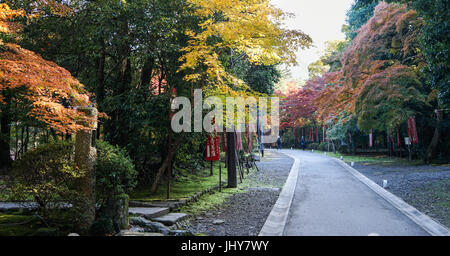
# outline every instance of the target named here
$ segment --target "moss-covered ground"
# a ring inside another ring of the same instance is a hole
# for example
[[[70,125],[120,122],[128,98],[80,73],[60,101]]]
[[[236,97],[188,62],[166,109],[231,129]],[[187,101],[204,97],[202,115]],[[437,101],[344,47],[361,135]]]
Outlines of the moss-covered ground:
[[[210,168],[206,168],[199,171],[194,172],[185,169],[177,170],[176,179],[171,181],[170,196],[170,200],[178,200],[190,198],[194,194],[211,188],[219,185],[219,162],[214,162],[213,167],[213,176],[210,175]],[[163,200],[167,200],[167,188],[165,178],[161,185],[159,185],[156,193],[151,193],[150,186],[136,189],[135,191],[130,194],[131,200],[146,201]],[[222,181],[226,181],[227,177],[227,171],[223,163],[221,163],[222,177]]]

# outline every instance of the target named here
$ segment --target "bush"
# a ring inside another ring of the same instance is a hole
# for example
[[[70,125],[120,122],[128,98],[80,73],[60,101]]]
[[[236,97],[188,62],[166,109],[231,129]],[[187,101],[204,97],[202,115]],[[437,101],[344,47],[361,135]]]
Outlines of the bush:
[[[111,234],[113,234],[115,230],[111,219],[109,218],[102,217],[97,219],[96,219],[92,226],[91,225],[90,233],[91,235],[98,236],[103,236]]]
[[[310,143],[308,146],[309,150],[310,149],[318,150],[319,148],[319,143],[315,143],[317,142],[313,143]]]
[[[12,199],[18,201],[35,200],[39,205],[39,210],[46,218],[49,209],[58,207],[58,202],[71,203],[77,198],[79,194],[74,188],[74,182],[84,175],[74,167],[73,158],[73,143],[60,141],[40,146],[22,155],[18,160],[14,162],[11,174],[12,178],[12,185],[11,187]]]
[[[60,234],[59,230],[56,228],[40,228],[32,235],[35,236],[59,236]]]
[[[323,142],[319,144],[318,149],[318,150],[323,151],[328,151],[328,144],[327,142]]]
[[[116,146],[113,146],[106,142],[102,141],[97,141],[97,158],[95,166],[96,178],[96,188],[97,198],[100,204],[104,205],[109,200],[118,195],[129,193],[136,185],[137,181],[137,173],[132,162],[129,157],[126,151]]]
[[[340,145],[339,149],[338,147],[338,152],[342,154],[350,154],[351,152],[351,147],[347,144],[343,145]]]

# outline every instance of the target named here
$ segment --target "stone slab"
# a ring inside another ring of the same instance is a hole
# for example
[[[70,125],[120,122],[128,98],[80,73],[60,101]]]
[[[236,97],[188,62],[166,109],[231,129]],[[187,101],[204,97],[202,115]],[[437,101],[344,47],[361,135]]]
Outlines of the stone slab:
[[[28,210],[33,210],[37,209],[39,205],[35,202],[0,202],[0,211],[7,211]],[[67,203],[49,203],[49,208],[58,209],[65,209],[70,208],[73,206],[71,204]]]
[[[132,207],[130,208],[129,209],[129,214],[136,214],[144,217],[150,219],[155,218],[168,214],[170,210],[169,208],[155,207]]]
[[[164,235],[159,233],[143,232],[126,231],[122,231],[116,236],[134,236],[132,237],[139,236],[164,236]]]
[[[162,223],[169,226],[176,224],[177,222],[182,220],[188,217],[188,215],[184,213],[170,213],[168,214],[160,217],[154,218],[151,219],[154,221],[160,222]]]
[[[158,201],[146,202],[134,201],[130,201],[129,207],[151,207],[168,208],[172,210],[174,210],[178,208],[184,204],[184,200],[180,200],[182,201]]]

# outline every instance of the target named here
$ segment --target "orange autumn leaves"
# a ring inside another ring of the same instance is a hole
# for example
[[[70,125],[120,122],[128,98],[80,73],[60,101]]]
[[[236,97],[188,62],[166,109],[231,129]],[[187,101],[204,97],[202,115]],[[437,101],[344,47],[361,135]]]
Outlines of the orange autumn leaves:
[[[24,16],[24,12],[20,10],[11,10],[8,5],[4,4],[0,4],[0,33],[8,33],[12,30],[9,28],[13,25],[9,20],[15,17],[17,17]]]
[[[422,94],[422,84],[418,81],[416,72],[425,65],[418,44],[418,33],[423,23],[414,10],[409,10],[406,6],[381,2],[375,9],[373,17],[359,29],[357,36],[343,54],[340,60],[342,64],[342,68],[339,72],[327,73],[321,78],[325,79],[323,90],[316,97],[313,104],[317,109],[314,118],[320,122],[325,122],[342,117],[350,118],[354,115],[358,117],[358,126],[363,129],[392,129],[407,120],[409,116],[414,114],[414,110],[406,106],[418,106],[426,103]]]
[[[84,120],[89,119],[84,113],[77,110],[77,107],[92,105],[86,92],[83,85],[77,80],[71,76],[70,72],[50,61],[45,60],[37,54],[28,50],[21,48],[18,44],[0,42],[0,104],[9,104],[12,102],[5,102],[4,92],[9,91],[13,93],[18,93],[11,100],[20,105],[25,105],[29,110],[28,115],[56,130],[62,133],[72,133],[87,128],[76,123],[79,120]],[[23,15],[23,12],[19,11],[10,10],[6,4],[0,4],[0,28],[2,33],[8,33],[9,21],[11,18]]]

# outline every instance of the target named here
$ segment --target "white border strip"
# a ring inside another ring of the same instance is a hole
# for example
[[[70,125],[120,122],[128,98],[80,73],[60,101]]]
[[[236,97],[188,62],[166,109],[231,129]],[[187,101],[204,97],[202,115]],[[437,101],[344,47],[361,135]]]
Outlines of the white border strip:
[[[296,158],[284,153],[283,154],[293,159],[294,161],[287,179],[278,199],[275,204],[264,225],[259,234],[259,236],[282,236],[286,225],[287,219],[293,198],[296,187],[300,165],[300,161]]]
[[[333,157],[333,159],[339,163],[343,167],[359,180],[380,196],[387,201],[404,214],[412,220],[431,235],[434,236],[450,236],[450,231],[446,227],[430,218],[430,217],[422,213],[412,206],[408,204],[398,197],[389,192],[353,168],[348,165],[343,161]]]

